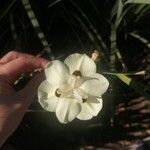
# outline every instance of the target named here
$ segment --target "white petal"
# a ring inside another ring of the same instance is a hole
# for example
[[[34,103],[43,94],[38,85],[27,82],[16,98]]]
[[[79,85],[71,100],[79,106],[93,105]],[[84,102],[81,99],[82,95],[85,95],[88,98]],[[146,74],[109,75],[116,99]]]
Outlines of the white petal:
[[[83,60],[83,55],[76,53],[74,54],[72,54],[67,57],[64,62],[69,68],[70,74],[71,74],[76,70],[80,70],[81,64]]]
[[[101,91],[100,87],[101,85],[99,81],[100,80],[93,79],[92,80],[88,80],[83,83],[79,88],[80,89],[84,91],[86,93],[93,96],[97,96],[97,97],[101,96]]]
[[[48,83],[49,82],[45,80],[45,81],[42,82],[38,89],[38,98],[39,102],[41,105],[45,110],[54,112],[56,110],[56,106],[58,102],[58,98],[56,97],[55,96],[56,87],[54,87]]]
[[[59,86],[59,91],[61,94],[60,98],[61,96],[61,98],[64,97],[69,97],[73,95],[73,93],[72,95],[73,90],[70,86],[69,84],[63,84]]]
[[[80,86],[82,84],[83,80],[82,78],[78,76],[79,77],[73,76],[75,75],[70,75],[69,80],[68,78],[68,83],[72,88],[76,88]]]
[[[46,110],[51,112],[55,112],[56,111],[57,105],[60,100],[58,97],[54,96],[55,97],[51,97],[47,100],[45,102],[47,105],[43,108]],[[40,101],[40,103],[41,103],[41,102]]]
[[[69,76],[69,71],[66,65],[60,61],[59,60],[55,60],[53,61],[46,65],[48,66],[45,67],[45,71],[46,79],[50,84],[54,85],[58,85],[62,84],[66,82]]]
[[[78,103],[82,103],[83,101],[83,99],[87,99],[88,97],[88,95],[84,92],[82,91],[84,90],[78,89],[74,89],[73,93],[74,92],[75,101],[76,99]]]
[[[64,62],[66,63],[69,68],[70,72],[71,75],[74,71],[79,70],[80,70],[82,75],[84,76],[92,74],[96,72],[96,65],[93,60],[86,55],[84,54],[80,54],[77,53],[73,54],[66,58]]]
[[[59,86],[54,86],[50,85],[48,81],[46,80],[44,81],[40,84],[40,85],[38,89],[38,99],[40,100],[44,100],[42,99],[46,100],[50,97],[51,97],[55,96],[55,92],[58,87]]]
[[[82,64],[80,70],[82,75],[84,76],[88,76],[88,75],[96,73],[96,64],[95,63],[91,58],[84,54],[84,58],[82,62]]]
[[[60,99],[59,103],[58,103],[56,111],[56,115],[58,119],[61,123],[67,123],[71,121],[76,118],[76,116],[80,113],[81,109],[81,105],[73,100],[74,99],[66,98],[62,98],[64,99]]]
[[[95,116],[97,116],[100,111],[102,108],[102,99],[98,99],[97,102],[92,103],[90,102],[86,102],[81,105],[81,111],[77,117],[78,119],[83,120],[88,120]],[[93,100],[95,99],[92,100],[94,101],[97,99]]]
[[[109,82],[103,75],[96,73],[97,74],[90,75],[90,77],[98,79],[100,83],[100,88],[99,86],[100,90],[100,93],[101,95],[105,93],[109,86]]]
[[[46,80],[44,81],[40,84],[40,85],[38,89],[38,98],[39,100],[44,99],[44,100],[48,99],[48,92],[49,94],[52,88],[52,87]]]

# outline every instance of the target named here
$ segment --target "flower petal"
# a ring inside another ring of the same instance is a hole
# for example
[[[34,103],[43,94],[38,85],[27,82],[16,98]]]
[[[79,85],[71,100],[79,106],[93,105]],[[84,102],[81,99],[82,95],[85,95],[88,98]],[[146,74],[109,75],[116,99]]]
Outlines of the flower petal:
[[[52,61],[52,65],[51,63],[47,64],[46,68],[45,66],[45,70],[46,80],[52,85],[58,85],[62,84],[66,82],[69,76],[69,71],[66,65],[60,61],[59,60],[56,60]]]
[[[92,75],[90,75],[90,77],[98,79],[100,83],[100,88],[99,86],[100,90],[100,95],[104,94],[108,88],[109,86],[109,82],[103,75],[96,73]]]
[[[44,109],[51,112],[55,112],[57,107],[57,105],[60,99],[59,98],[54,96],[55,97],[50,97],[48,100],[44,101],[44,105],[43,106],[43,101],[40,101],[40,103]]]
[[[96,72],[96,65],[93,60],[86,55],[84,54],[80,54],[76,53],[74,54],[73,54],[66,58],[64,62],[69,67],[70,73],[71,75],[74,71],[78,70],[82,72],[80,73],[84,76],[92,74]]]
[[[78,103],[83,103],[83,99],[87,99],[88,97],[88,96],[83,90],[79,89],[74,89],[73,91],[75,99]]]
[[[82,103],[81,107],[81,111],[77,117],[78,119],[83,120],[88,120],[92,118],[93,116],[97,116],[100,111],[102,108],[102,99],[97,99],[97,102],[91,103],[92,102],[88,102]],[[93,101],[96,101],[96,98],[95,100],[93,96]]]
[[[86,93],[93,96],[97,96],[97,97],[101,96],[101,91],[100,87],[101,85],[99,81],[100,80],[93,79],[92,80],[88,80],[83,83],[79,88],[80,89],[84,91]]]
[[[82,62],[82,64],[80,70],[82,75],[84,76],[88,76],[88,75],[96,73],[96,64],[95,63],[91,58],[84,54],[84,58]]]
[[[50,95],[54,95],[51,93],[54,93],[54,89],[55,90],[52,85],[49,84],[48,81],[44,80],[46,81],[43,81],[40,85],[38,89],[38,99],[41,100],[42,99],[47,100]]]
[[[67,123],[71,121],[76,118],[76,116],[80,113],[81,109],[81,105],[73,100],[74,99],[67,98],[64,98],[60,99],[59,103],[58,103],[56,111],[56,115],[58,119],[61,123]]]
[[[45,80],[45,81],[42,82],[38,89],[38,100],[41,105],[45,110],[53,112],[57,109],[56,108],[58,102],[58,98],[56,96],[55,98],[55,93],[56,87],[54,87],[48,83],[49,82]]]
[[[59,86],[53,86],[50,84],[49,83],[46,79],[45,81],[43,81],[40,85],[38,89],[38,98],[41,99],[45,99],[45,100],[49,99],[49,97],[57,96],[55,94],[55,92],[58,87]]]
[[[76,70],[80,70],[80,67],[83,60],[83,55],[76,53],[74,54],[72,54],[67,57],[64,62],[69,68],[70,74],[71,74]]]

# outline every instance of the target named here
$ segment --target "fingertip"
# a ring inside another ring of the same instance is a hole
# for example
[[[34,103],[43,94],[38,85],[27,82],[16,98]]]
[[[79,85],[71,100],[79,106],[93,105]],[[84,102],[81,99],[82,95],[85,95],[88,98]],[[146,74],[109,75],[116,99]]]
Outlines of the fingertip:
[[[1,74],[7,78],[8,82],[12,82],[11,83],[15,81],[20,75],[28,72],[32,72],[38,69],[44,69],[45,65],[49,63],[49,61],[43,58],[39,58],[31,55],[18,53],[16,54],[19,55],[18,58],[15,59],[3,65],[3,67],[1,67]],[[14,54],[16,52],[10,52],[10,53]]]
[[[42,66],[44,69],[46,65],[47,67],[47,64],[51,61],[45,60],[47,59],[42,59]]]
[[[46,60],[42,62],[43,69],[44,68],[48,67],[46,66],[52,63],[51,61]]]

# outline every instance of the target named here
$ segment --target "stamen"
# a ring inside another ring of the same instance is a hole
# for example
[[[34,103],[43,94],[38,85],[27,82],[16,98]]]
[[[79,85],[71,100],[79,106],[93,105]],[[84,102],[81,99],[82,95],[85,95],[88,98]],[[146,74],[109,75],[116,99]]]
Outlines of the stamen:
[[[83,103],[87,102],[87,98],[82,98]]]
[[[61,94],[59,90],[59,88],[57,88],[55,92],[55,94],[58,98],[59,96],[60,98]]]
[[[78,70],[77,70],[73,72],[72,75],[77,76],[83,77],[82,76],[82,75],[80,71]]]

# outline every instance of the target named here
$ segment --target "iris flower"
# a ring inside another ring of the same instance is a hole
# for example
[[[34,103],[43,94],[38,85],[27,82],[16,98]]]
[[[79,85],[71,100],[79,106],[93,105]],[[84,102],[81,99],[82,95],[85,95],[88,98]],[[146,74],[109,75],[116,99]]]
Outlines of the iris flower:
[[[83,120],[88,120],[95,116],[97,116],[102,108],[102,96],[106,91],[109,85],[108,81],[103,75],[96,73],[96,65],[94,61],[85,54],[80,54],[76,53],[72,54],[65,59],[64,63],[58,60],[55,60],[47,64],[45,68],[45,72],[46,80],[41,83],[38,90],[38,96],[39,102],[44,109],[51,112],[55,112],[58,119],[61,123],[67,123],[71,121],[76,118]]]

